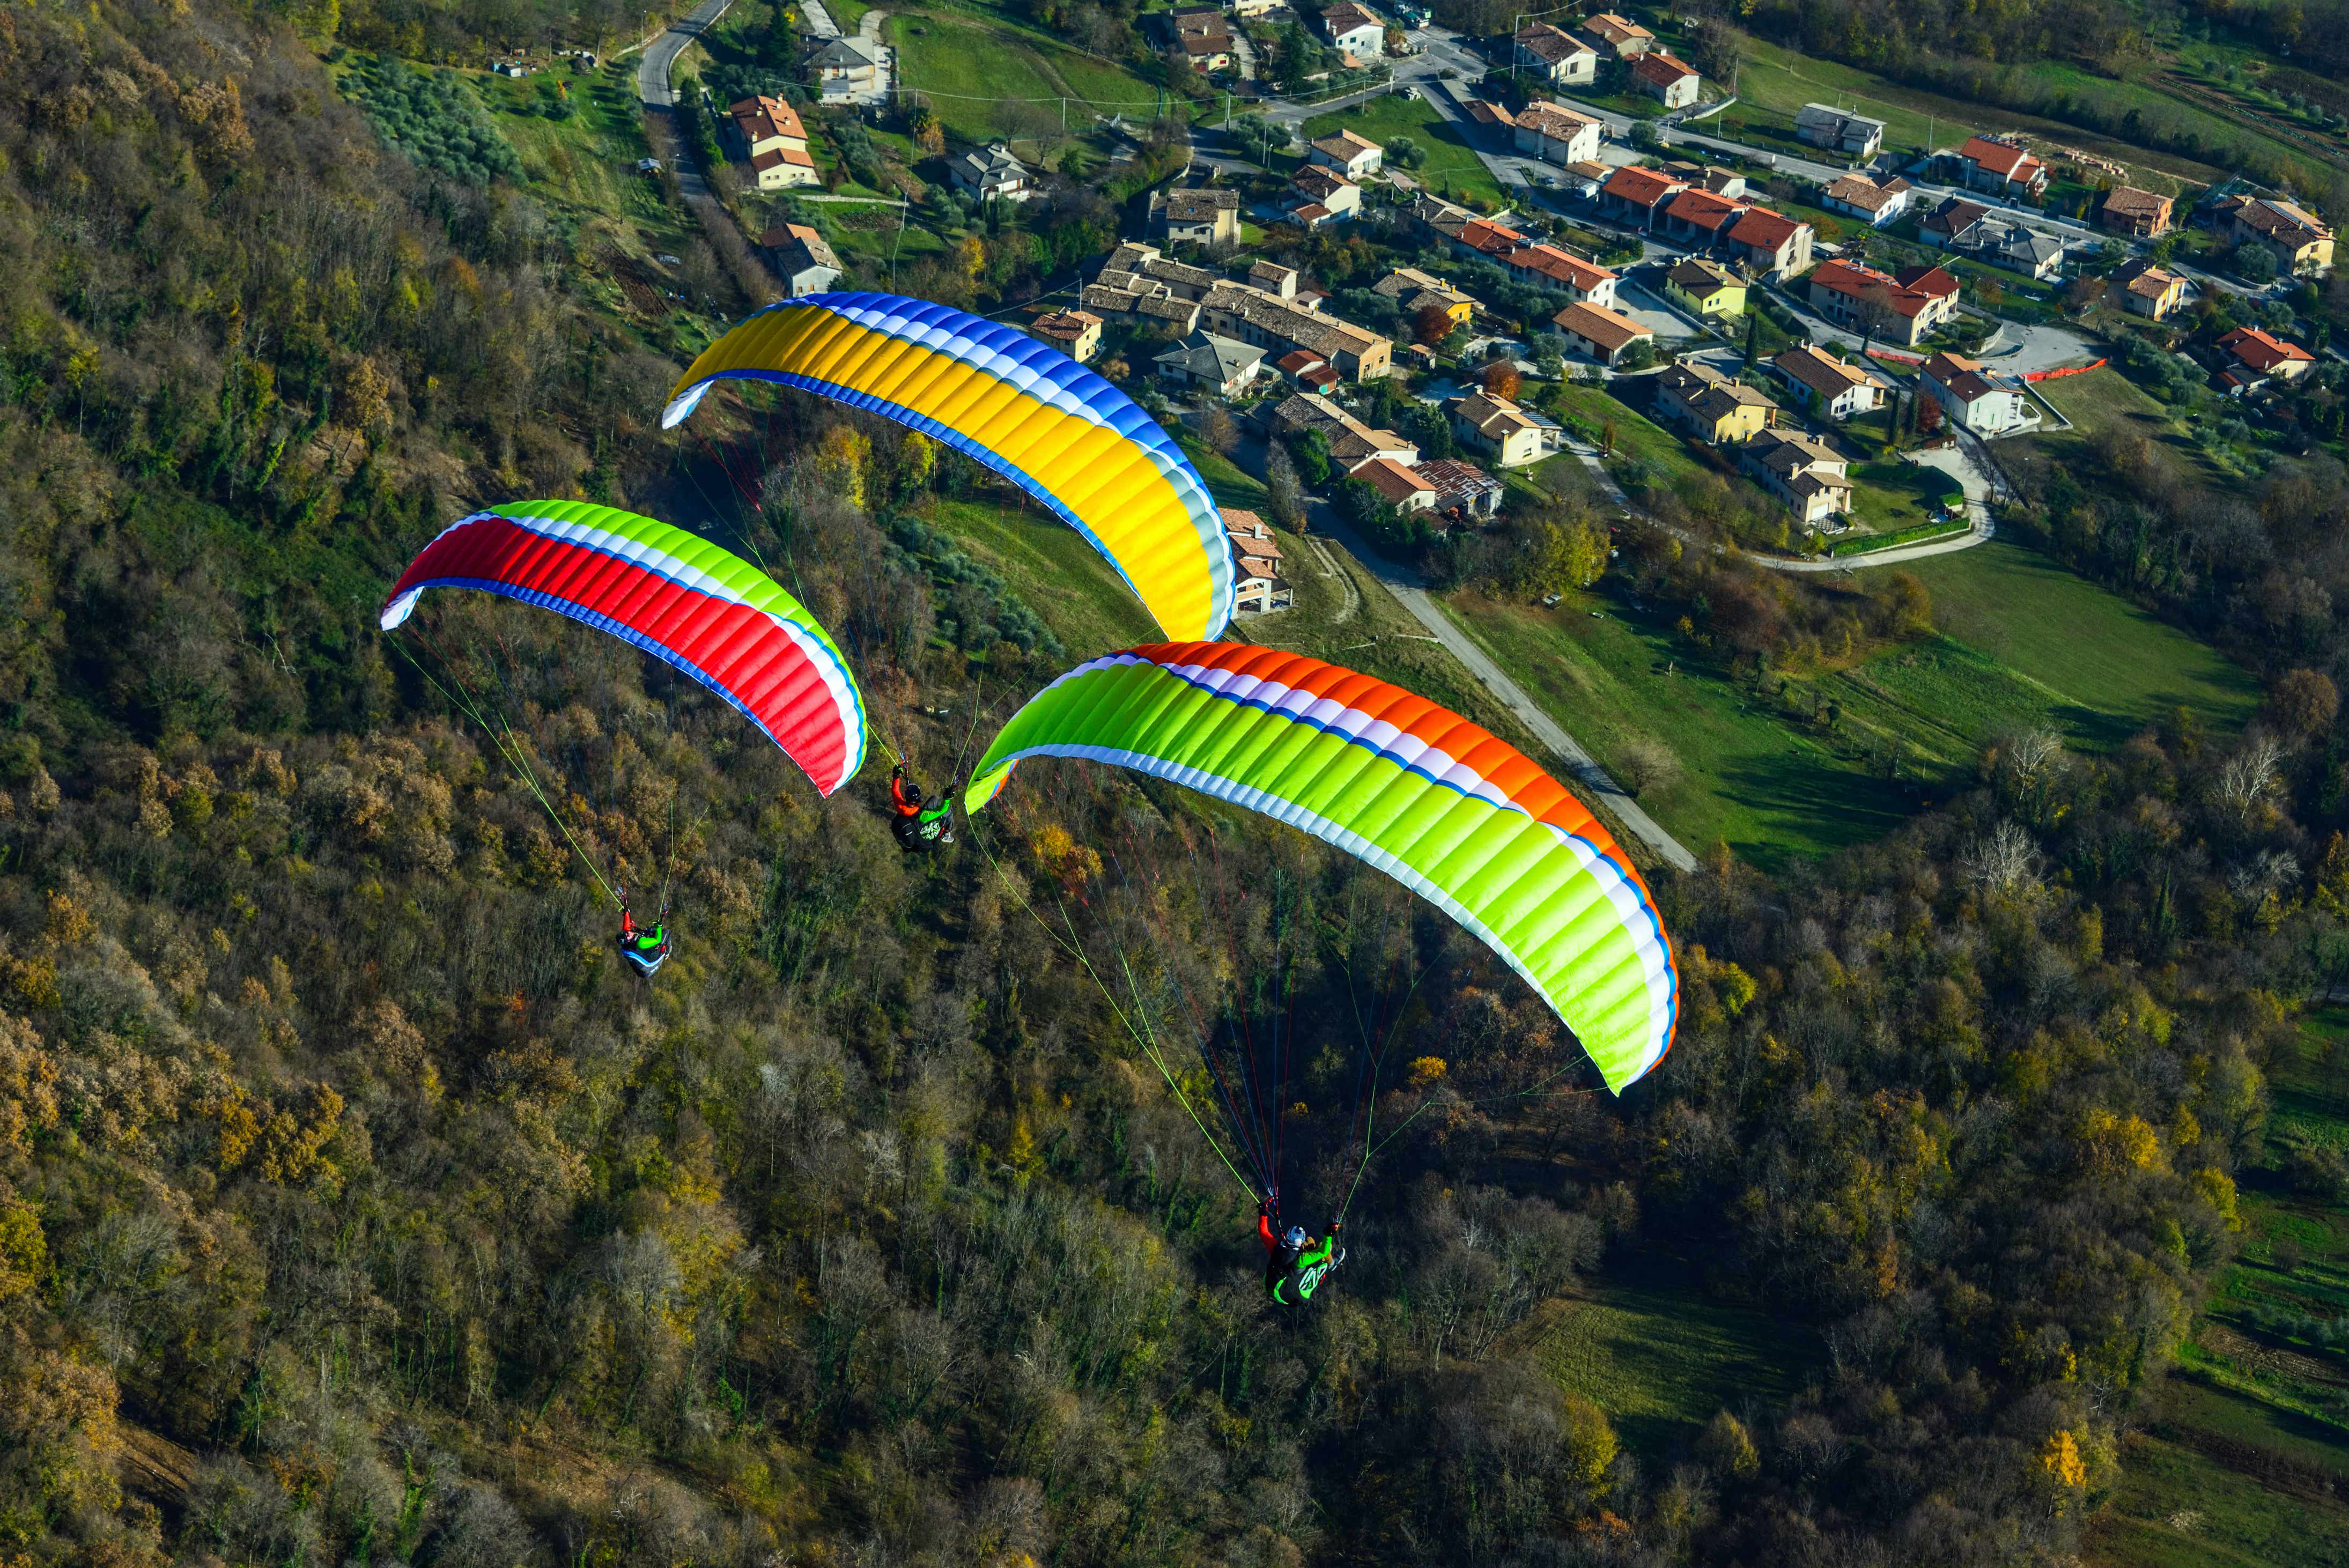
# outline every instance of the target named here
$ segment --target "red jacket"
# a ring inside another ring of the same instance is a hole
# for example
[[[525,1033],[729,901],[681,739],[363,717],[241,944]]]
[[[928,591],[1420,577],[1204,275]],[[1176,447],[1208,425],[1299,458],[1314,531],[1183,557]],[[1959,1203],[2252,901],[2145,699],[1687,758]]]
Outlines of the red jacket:
[[[920,809],[920,801],[917,798],[908,797],[903,779],[893,776],[890,781],[891,797],[897,815],[904,817],[916,816]]]
[[[1277,1253],[1280,1250],[1280,1243],[1272,1228],[1268,1215],[1260,1212],[1259,1218],[1259,1238],[1268,1252]]]

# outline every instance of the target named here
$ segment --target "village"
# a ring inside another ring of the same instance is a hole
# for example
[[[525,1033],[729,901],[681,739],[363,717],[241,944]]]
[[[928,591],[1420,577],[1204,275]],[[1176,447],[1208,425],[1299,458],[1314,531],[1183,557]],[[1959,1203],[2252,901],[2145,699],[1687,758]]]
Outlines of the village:
[[[2277,277],[2320,275],[2331,263],[2332,234],[2306,210],[2279,197],[2212,191],[2197,212],[2127,184],[2101,191],[2090,232],[2038,222],[2052,167],[2019,141],[1982,133],[1907,162],[1883,150],[1884,122],[1817,102],[1795,125],[1822,179],[1790,176],[1774,155],[1729,155],[1694,137],[1668,150],[1655,120],[1614,118],[1574,91],[1643,94],[1669,116],[1695,111],[1709,86],[1646,28],[1609,12],[1568,29],[1536,21],[1516,33],[1508,67],[1472,84],[1452,70],[1381,89],[1437,99],[1489,161],[1511,157],[1527,180],[1514,205],[1438,193],[1410,139],[1389,147],[1347,126],[1307,139],[1260,114],[1220,137],[1195,130],[1188,168],[1145,193],[1146,229],[1084,265],[1080,282],[1026,308],[1029,335],[1109,375],[1155,411],[1261,469],[1275,448],[1350,521],[1393,549],[1485,524],[1553,459],[1603,471],[1623,428],[1641,419],[1672,435],[1693,462],[1768,499],[1779,525],[1748,529],[1740,544],[1792,562],[1987,537],[1990,503],[2004,487],[1991,442],[2063,422],[2032,385],[2045,374],[1996,308],[2022,289],[2085,279],[2116,309],[2157,327],[2217,281],[2167,261],[2187,218],[2272,253]],[[786,193],[819,182],[802,116],[781,97],[761,95],[726,107],[721,139],[748,188]],[[2201,356],[2217,391],[2258,399],[2314,367],[2311,350],[2254,321],[2217,336]],[[1053,177],[999,139],[950,152],[945,170],[957,197],[994,214],[1048,204]],[[1348,0],[1306,16],[1340,73],[1413,52],[1403,25]],[[790,295],[824,292],[850,273],[814,222],[783,222],[761,233],[760,253]],[[1232,71],[1246,52],[1231,15],[1206,7],[1154,15],[1167,48],[1203,74]],[[875,100],[888,58],[835,36],[817,44],[807,67],[825,102]],[[1233,520],[1244,611],[1270,612],[1291,602],[1270,535],[1245,511]],[[1257,162],[1221,153],[1255,135]]]

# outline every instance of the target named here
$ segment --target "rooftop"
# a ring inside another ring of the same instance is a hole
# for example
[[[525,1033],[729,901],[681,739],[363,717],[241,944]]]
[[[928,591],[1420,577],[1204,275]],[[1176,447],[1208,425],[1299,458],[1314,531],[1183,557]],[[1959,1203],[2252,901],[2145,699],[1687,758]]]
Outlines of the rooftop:
[[[1817,346],[1804,346],[1780,354],[1772,360],[1773,366],[1785,376],[1831,401],[1854,387],[1883,384],[1862,366],[1838,359]]]
[[[1611,355],[1640,337],[1653,337],[1651,331],[1628,316],[1586,301],[1573,304],[1553,315],[1552,322],[1562,329],[1596,344]]]

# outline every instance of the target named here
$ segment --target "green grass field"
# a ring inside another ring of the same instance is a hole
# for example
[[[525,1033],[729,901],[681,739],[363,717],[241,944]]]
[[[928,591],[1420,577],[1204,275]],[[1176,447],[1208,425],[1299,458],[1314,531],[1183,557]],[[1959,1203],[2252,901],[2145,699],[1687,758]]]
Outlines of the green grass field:
[[[1819,1358],[1810,1338],[1752,1309],[1709,1300],[1689,1283],[1609,1276],[1578,1295],[1547,1302],[1518,1332],[1542,1367],[1559,1385],[1591,1399],[1605,1410],[1628,1445],[1649,1459],[1660,1459],[1723,1408],[1737,1410],[1749,1399],[1777,1405],[1797,1394]]]
[[[1028,143],[1058,136],[1062,125],[1061,99],[1069,99],[1067,128],[1072,133],[1085,129],[1098,115],[1148,119],[1158,100],[1157,89],[1119,67],[1072,49],[995,15],[935,7],[917,13],[893,13],[884,27],[889,42],[897,48],[902,88],[927,96],[952,137],[968,142],[998,139]]]
[[[2207,449],[2194,439],[2178,415],[2110,366],[2081,375],[2037,383],[2033,390],[2076,427],[2071,431],[2055,430],[2029,438],[2054,451],[2062,451],[2064,443],[2085,440],[2106,428],[2125,428],[2163,446],[2194,478],[2211,484],[2225,484],[2238,478],[2215,465]]]
[[[1392,95],[1307,121],[1303,129],[1307,139],[1324,138],[1346,128],[1383,145],[1397,136],[1408,137],[1427,153],[1426,164],[1410,173],[1439,194],[1448,190],[1454,201],[1475,194],[1498,203],[1506,201],[1502,189],[1456,128],[1427,101]]]
[[[1618,771],[1637,742],[1660,741],[1682,761],[1678,779],[1651,785],[1639,797],[1642,808],[1700,855],[1719,841],[1752,862],[1772,867],[1883,836],[1903,820],[1913,805],[1901,792],[1734,684],[1691,665],[1661,618],[1629,616],[1612,599],[1569,593],[1555,610],[1458,594],[1446,603],[1456,618],[1529,693],[1604,764]]]
[[[2045,716],[2078,747],[2106,749],[2183,706],[2196,711],[2209,730],[2232,729],[2247,720],[2261,700],[2253,676],[2185,634],[2023,547],[1996,542],[1909,565],[1933,596],[1935,624],[1951,637],[1997,661],[2054,696]]]
[[[1601,762],[1618,770],[1642,742],[1659,742],[1680,760],[1679,776],[1650,785],[1640,804],[1682,841],[1700,850],[1717,841],[1765,868],[1880,837],[1907,817],[1924,794],[1968,773],[1983,745],[2003,731],[2048,725],[2082,750],[2106,750],[2185,706],[2213,733],[2240,726],[2260,700],[2252,677],[2202,645],[2027,551],[1996,542],[1911,565],[1932,593],[1943,636],[1884,650],[1847,667],[1806,676],[1774,676],[1766,693],[1695,662],[1661,614],[1632,613],[1612,598],[1570,594],[1554,610],[1455,594],[1450,611]]]

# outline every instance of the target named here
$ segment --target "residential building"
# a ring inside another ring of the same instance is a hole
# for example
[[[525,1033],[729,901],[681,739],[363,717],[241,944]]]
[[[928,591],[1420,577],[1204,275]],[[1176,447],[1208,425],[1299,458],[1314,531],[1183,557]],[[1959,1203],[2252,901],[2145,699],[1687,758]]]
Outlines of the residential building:
[[[820,183],[818,171],[808,149],[808,139],[800,117],[791,104],[780,98],[761,95],[730,105],[725,129],[733,151],[750,164],[757,189],[776,190]]]
[[[1651,330],[1614,310],[1585,302],[1577,302],[1553,315],[1552,324],[1567,337],[1571,347],[1602,364],[1611,366],[1636,342],[1653,342]]]
[[[1969,188],[2010,199],[2035,198],[2044,191],[2050,176],[2047,167],[2017,143],[1999,138],[1978,135],[1969,139],[1955,156],[1959,181]]]
[[[1329,222],[1348,221],[1361,211],[1361,188],[1328,167],[1310,163],[1298,170],[1291,181],[1288,204],[1292,217],[1310,229]]]
[[[2331,269],[2333,254],[2333,235],[2322,221],[2294,202],[2272,199],[2246,199],[2231,208],[2230,233],[2235,243],[2258,242],[2266,244],[2276,256],[2279,272],[2290,276],[2320,275]]]
[[[857,37],[843,36],[818,42],[806,60],[814,79],[819,103],[836,104],[877,100],[883,89],[882,56],[886,46]]]
[[[1156,246],[1125,241],[1113,251],[1096,277],[1096,282],[1128,286],[1120,280],[1129,278],[1142,284],[1164,286],[1179,298],[1193,301],[1203,300],[1208,292],[1225,280],[1222,273],[1215,269],[1192,265],[1167,258]]]
[[[1599,189],[1599,203],[1603,214],[1641,228],[1651,227],[1660,209],[1689,187],[1687,183],[1651,168],[1623,165],[1604,180]]]
[[[1372,485],[1387,505],[1402,514],[1433,510],[1438,489],[1413,469],[1388,458],[1374,459],[1350,476]]]
[[[1449,238],[1454,253],[1465,257],[1496,260],[1527,244],[1526,237],[1515,229],[1493,220],[1472,218]]]
[[[1271,530],[1258,514],[1243,509],[1219,509],[1224,530],[1235,563],[1235,614],[1259,614],[1291,607],[1294,593],[1282,575],[1282,552]]]
[[[1809,527],[1833,527],[1834,517],[1850,511],[1853,488],[1847,476],[1848,461],[1826,440],[1793,430],[1764,430],[1741,449],[1741,467],[1795,513],[1798,521]]]
[[[2015,377],[1987,372],[1982,363],[1946,353],[1936,353],[1922,366],[1922,384],[1951,422],[1985,438],[2014,434],[2037,428],[2043,418]]]
[[[1506,108],[1481,98],[1471,98],[1462,105],[1463,110],[1472,122],[1483,129],[1499,133],[1504,140],[1514,129],[1516,119]]]
[[[1151,193],[1150,207],[1153,227],[1169,242],[1224,246],[1236,244],[1240,237],[1238,192],[1220,186],[1175,190]]]
[[[1383,147],[1349,129],[1342,129],[1335,135],[1310,142],[1308,151],[1308,162],[1329,168],[1350,181],[1359,181],[1382,168]]]
[[[1861,173],[1850,173],[1828,184],[1821,192],[1820,205],[1828,210],[1861,218],[1872,226],[1881,226],[1895,222],[1908,211],[1913,188],[1897,174],[1879,182]]]
[[[2185,302],[2186,278],[2141,258],[2125,264],[2109,277],[2109,285],[2124,309],[2158,322],[2175,313]]]
[[[1299,273],[1296,269],[1265,260],[1258,260],[1251,263],[1248,279],[1250,286],[1282,300],[1294,299],[1298,293]]]
[[[1298,349],[1282,356],[1274,363],[1281,375],[1299,389],[1328,396],[1340,384],[1341,377],[1325,360],[1309,350]]]
[[[1880,407],[1887,385],[1859,362],[1840,359],[1819,346],[1804,346],[1784,352],[1770,361],[1772,371],[1786,387],[1795,401],[1815,418],[1837,421]]]
[[[1456,326],[1468,326],[1478,302],[1471,295],[1419,269],[1399,268],[1373,286],[1374,293],[1395,301],[1407,316],[1415,316],[1431,304],[1444,310]]]
[[[1516,150],[1551,163],[1564,165],[1597,158],[1605,129],[1601,119],[1547,101],[1532,102],[1514,117],[1513,140]]]
[[[2098,222],[2110,232],[2141,239],[2157,237],[2172,227],[2173,198],[2125,185],[2108,191],[2100,207]]]
[[[1990,210],[1982,204],[1959,197],[1948,197],[1919,221],[1919,237],[1924,243],[1945,249],[1955,236],[1965,232],[1988,214]]]
[[[1221,274],[1167,261],[1155,247],[1128,242],[1120,246],[1089,284],[1080,291],[1079,302],[1082,310],[1123,324],[1163,328],[1181,336],[1199,327],[1200,301]]]
[[[1374,459],[1388,458],[1408,466],[1415,466],[1420,457],[1415,444],[1395,431],[1368,427],[1325,395],[1300,393],[1285,398],[1271,410],[1270,425],[1276,436],[1319,432],[1331,458],[1342,471],[1350,474]]]
[[[1662,230],[1669,235],[1701,247],[1713,247],[1751,208],[1749,204],[1730,200],[1702,190],[1691,188],[1677,194],[1662,210]]]
[[[1698,71],[1661,48],[1651,48],[1640,56],[1633,65],[1632,75],[1637,88],[1660,100],[1668,110],[1687,107],[1697,102],[1701,83]]]
[[[2043,281],[2060,273],[2064,249],[2063,242],[2003,217],[1989,214],[1951,237],[1943,247],[1951,252],[1987,264],[1997,265]]]
[[[1863,160],[1874,158],[1881,147],[1887,122],[1815,102],[1804,105],[1796,116],[1795,129],[1800,140],[1853,160]]]
[[[1281,354],[1299,348],[1311,350],[1343,376],[1358,380],[1382,379],[1392,367],[1393,345],[1388,338],[1247,284],[1223,282],[1211,290],[1202,303],[1202,323],[1208,330]]]
[[[1288,0],[1233,0],[1232,9],[1235,15],[1243,20],[1259,19],[1285,7]]]
[[[1540,244],[1509,251],[1500,260],[1519,281],[1564,293],[1570,300],[1610,307],[1615,304],[1619,277],[1613,271],[1571,255],[1555,245]]]
[[[1036,192],[1031,171],[999,140],[981,149],[966,151],[948,162],[950,182],[957,189],[979,201],[999,199],[1022,202]]]
[[[1517,67],[1552,85],[1588,84],[1595,81],[1599,55],[1590,46],[1569,32],[1548,24],[1536,22],[1515,35],[1515,61]]]
[[[1595,200],[1604,181],[1613,170],[1606,163],[1594,159],[1576,161],[1566,166],[1559,180],[1560,188],[1568,195],[1584,200]]]
[[[1583,23],[1579,32],[1594,49],[1613,59],[1636,60],[1655,46],[1654,35],[1649,30],[1633,23],[1620,15],[1609,12],[1594,16]]]
[[[1564,432],[1553,420],[1509,398],[1486,391],[1475,391],[1454,401],[1450,409],[1454,434],[1464,447],[1486,454],[1497,468],[1523,467],[1561,449]]]
[[[1698,317],[1734,318],[1744,314],[1748,287],[1741,278],[1718,263],[1702,258],[1687,257],[1675,263],[1666,273],[1663,291],[1667,297]]]
[[[1881,341],[1914,346],[1956,314],[1960,290],[1955,277],[1938,268],[1914,270],[1915,284],[1904,285],[1898,277],[1865,265],[1837,258],[1822,263],[1808,277],[1807,297],[1814,307],[1836,324]]]
[[[1353,0],[1342,0],[1319,11],[1319,20],[1326,36],[1333,48],[1366,60],[1378,58],[1382,52],[1386,23],[1378,15]]]
[[[2230,367],[2220,376],[2220,387],[2230,396],[2240,396],[2261,387],[2271,379],[2291,382],[2312,371],[2314,357],[2303,347],[2255,327],[2240,327],[2217,339],[2216,347]]]
[[[1161,378],[1174,385],[1196,387],[1226,398],[1239,396],[1256,378],[1264,366],[1265,349],[1206,332],[1195,332],[1153,357]]]
[[[1435,487],[1433,511],[1438,515],[1462,521],[1490,518],[1498,512],[1506,493],[1506,485],[1473,464],[1456,459],[1437,459],[1417,465],[1415,471]]]
[[[1181,56],[1193,69],[1203,72],[1226,69],[1232,64],[1234,46],[1228,22],[1221,9],[1195,9],[1159,14],[1156,22],[1169,54]]]
[[[1030,335],[1060,349],[1080,363],[1089,361],[1099,347],[1102,321],[1098,315],[1081,309],[1053,311],[1036,319],[1029,327]]]
[[[781,279],[790,296],[795,298],[827,291],[844,273],[838,257],[818,231],[807,225],[788,223],[771,228],[761,235],[759,243],[771,270]]]
[[[1668,366],[1654,377],[1658,411],[1664,419],[1685,427],[1700,438],[1715,445],[1733,445],[1745,441],[1768,427],[1778,406],[1771,397],[1698,361],[1684,361]]]
[[[1766,279],[1782,280],[1799,274],[1811,265],[1815,232],[1811,225],[1760,207],[1747,211],[1725,233],[1723,249],[1734,260],[1742,262],[1749,273]]]

